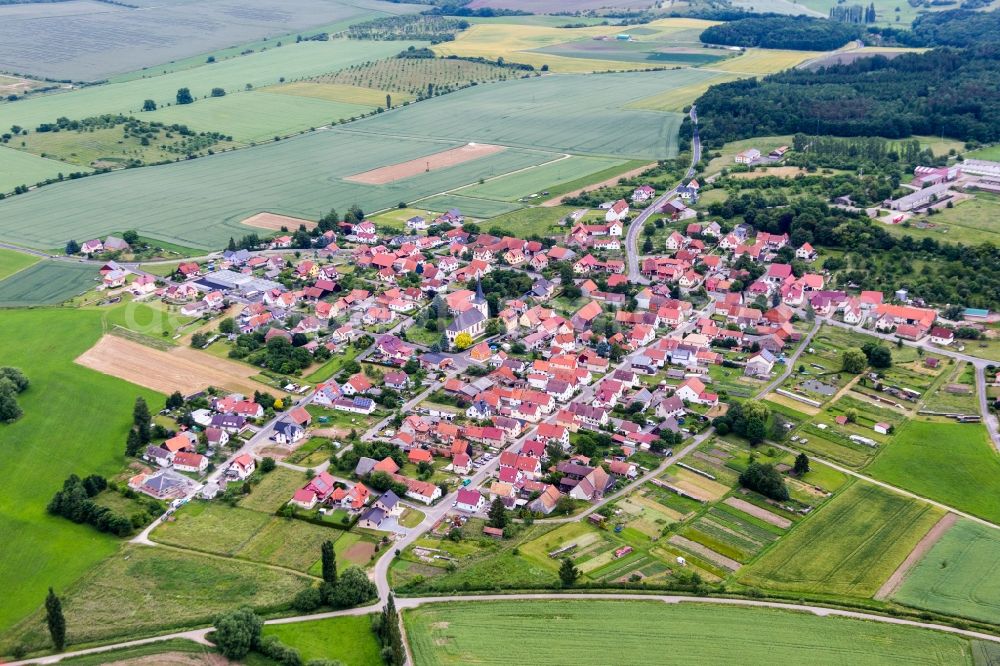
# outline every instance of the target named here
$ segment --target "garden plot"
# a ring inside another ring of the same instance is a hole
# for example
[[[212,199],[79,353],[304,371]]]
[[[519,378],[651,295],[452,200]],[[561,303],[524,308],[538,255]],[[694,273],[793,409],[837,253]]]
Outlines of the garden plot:
[[[725,500],[725,504],[776,527],[786,529],[791,526],[792,522],[786,518],[738,498],[730,497]]]
[[[718,500],[730,490],[728,486],[686,469],[674,467],[660,478],[673,487],[678,489],[692,498],[702,502],[708,502]]]
[[[941,381],[935,385],[934,389],[925,394],[921,410],[936,412],[974,414],[978,412],[978,400],[976,395],[975,376],[975,370],[971,364],[959,363],[947,372]]]
[[[779,538],[780,534],[767,528],[759,526],[722,509],[714,507],[687,526],[680,532],[681,536],[696,542],[713,551],[743,564]]]

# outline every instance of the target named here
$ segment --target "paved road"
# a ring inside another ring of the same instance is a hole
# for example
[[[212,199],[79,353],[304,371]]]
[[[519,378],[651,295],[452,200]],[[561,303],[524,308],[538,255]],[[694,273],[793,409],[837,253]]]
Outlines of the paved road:
[[[666,201],[676,193],[677,188],[682,184],[683,180],[672,189],[659,196],[636,217],[630,224],[626,234],[626,252],[627,274],[630,282],[644,284],[648,284],[649,281],[641,276],[640,269],[641,257],[638,250],[638,238],[644,223],[652,216],[657,213]],[[685,175],[684,179],[692,178],[695,173],[695,167],[701,159],[701,147],[697,119],[696,107],[692,106],[689,115],[693,123],[692,150],[692,162]]]

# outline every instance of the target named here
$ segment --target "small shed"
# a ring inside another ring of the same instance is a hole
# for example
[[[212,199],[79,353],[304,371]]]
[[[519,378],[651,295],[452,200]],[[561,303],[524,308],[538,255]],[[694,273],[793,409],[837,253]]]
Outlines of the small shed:
[[[892,429],[892,425],[888,423],[882,422],[878,422],[872,427],[876,433],[887,435]]]

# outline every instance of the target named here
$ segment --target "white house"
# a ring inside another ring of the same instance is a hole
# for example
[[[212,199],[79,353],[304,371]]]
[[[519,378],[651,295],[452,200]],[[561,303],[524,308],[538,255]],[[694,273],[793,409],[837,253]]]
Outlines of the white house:
[[[458,491],[455,508],[461,511],[471,513],[476,513],[482,510],[485,505],[485,498],[476,490],[472,490],[463,488]]]
[[[299,425],[293,422],[281,420],[277,422],[274,427],[274,440],[279,444],[290,444],[300,441],[305,435],[305,430]]]
[[[240,480],[246,479],[255,471],[256,467],[255,459],[250,454],[243,454],[236,457],[230,466],[227,471],[227,476],[233,477]]]
[[[754,148],[751,148],[737,153],[734,159],[735,163],[740,164],[751,164],[760,158],[761,154],[759,150]]]
[[[624,199],[620,199],[613,204],[607,211],[605,215],[605,221],[609,223],[620,221],[629,214],[629,205]]]

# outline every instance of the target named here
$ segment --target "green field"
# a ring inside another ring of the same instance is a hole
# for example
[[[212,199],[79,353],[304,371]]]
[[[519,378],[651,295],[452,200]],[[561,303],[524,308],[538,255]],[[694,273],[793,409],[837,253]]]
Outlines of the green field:
[[[0,533],[4,534],[4,547],[0,549],[0,589],[7,590],[0,606],[0,632],[42,604],[48,585],[62,590],[117,549],[119,541],[96,530],[48,515],[44,507],[69,474],[118,474],[123,463],[124,443],[135,398],[142,394],[154,410],[162,405],[163,396],[74,364],[73,359],[93,345],[102,333],[101,312],[91,311],[49,310],[8,310],[0,314],[0,346],[3,364],[21,368],[32,382],[30,388],[18,398],[25,415],[12,425],[0,425],[0,438],[5,452],[0,458]]]
[[[514,80],[466,89],[453,94],[428,100],[394,113],[367,118],[351,126],[355,131],[444,138],[593,155],[653,160],[675,156],[677,151],[676,136],[682,118],[680,114],[635,110],[624,107],[631,102],[664,90],[695,83],[713,75],[695,68],[657,72],[554,76]],[[439,122],[446,116],[448,123]]]
[[[36,256],[6,249],[0,249],[0,282],[12,275],[38,262],[40,258]]]
[[[381,663],[380,647],[371,629],[371,616],[361,615],[332,618],[314,621],[266,626],[263,631],[264,636],[277,636],[282,643],[299,650],[303,661],[318,659],[335,659],[347,666],[368,666]]]
[[[870,484],[858,482],[852,485],[797,526],[759,560],[746,569],[740,581],[748,584],[785,590],[860,596],[871,596],[894,571],[916,544],[943,513],[925,504],[896,495]]]
[[[0,193],[8,194],[12,192],[15,187],[23,185],[33,186],[39,182],[52,178],[56,178],[61,173],[67,176],[72,172],[91,170],[88,168],[49,159],[4,146],[0,146]]]
[[[404,612],[404,620],[416,663],[423,665],[539,663],[539,655],[547,654],[546,663],[586,666],[610,664],[732,664],[736,654],[743,664],[844,664],[880,666],[887,663],[972,664],[970,642],[960,637],[909,627],[765,609],[750,609],[707,604],[668,605],[650,601],[503,601],[436,604]],[[517,638],[504,641],[497,632]]]
[[[70,643],[88,642],[116,637],[136,637],[143,632],[159,633],[171,627],[209,624],[217,613],[245,604],[263,610],[287,606],[296,593],[308,585],[310,578],[257,565],[157,547],[129,545],[68,589],[61,590]],[[48,637],[41,611],[22,625],[24,642],[32,646],[47,646]]]
[[[481,184],[476,184],[459,190],[457,194],[475,197],[515,202],[524,197],[539,195],[539,202],[551,198],[540,193],[556,186],[593,175],[605,170],[621,166],[625,161],[591,157],[573,156],[517,173],[496,178]]]
[[[66,261],[45,260],[34,264],[0,282],[0,307],[25,306],[57,304],[96,286],[95,280],[98,276],[94,266]]]
[[[536,207],[526,208],[501,215],[490,220],[482,225],[489,230],[497,226],[505,234],[521,238],[535,235],[546,236],[565,232],[568,227],[560,227],[559,222],[565,218],[573,211],[573,207],[558,206],[556,207]]]
[[[352,118],[371,111],[374,107],[313,98],[254,91],[249,94],[232,94],[221,97],[202,100],[190,105],[166,107],[142,116],[144,120],[183,124],[200,131],[218,131],[244,143],[265,141],[277,135],[282,136]]]
[[[913,421],[905,425],[866,470],[871,476],[994,522],[1000,522],[1000,460],[989,439],[984,426],[977,424],[936,423]]]
[[[182,71],[109,85],[88,87],[68,92],[34,97],[11,104],[0,105],[0,127],[7,128],[14,124],[33,129],[41,122],[52,122],[61,116],[76,119],[107,113],[139,113],[145,99],[152,99],[161,107],[174,103],[178,88],[188,87],[197,101],[186,107],[191,111],[217,86],[232,94],[244,90],[247,84],[255,88],[277,84],[282,77],[289,82],[395,54],[409,46],[411,42],[385,42],[338,39],[325,42],[306,41]],[[4,161],[0,160],[0,173],[4,170]],[[225,133],[225,128],[212,128]]]
[[[974,197],[957,203],[951,208],[939,208],[939,214],[929,217],[923,215],[912,218],[908,226],[898,225],[884,225],[885,229],[898,236],[909,235],[919,240],[928,237],[943,242],[978,244],[989,242],[996,244],[1000,241],[1000,236],[995,227],[995,221],[1000,209],[1000,196],[990,193],[970,190]]]
[[[984,526],[965,519],[959,519],[907,574],[902,585],[891,597],[897,602],[938,612],[962,616],[996,624],[1000,622],[1000,530]]]
[[[333,206],[345,207],[356,201],[367,211],[382,209],[498,175],[554,159],[553,153],[513,149],[377,187],[342,180],[342,178],[386,165],[402,162],[456,147],[457,142],[383,137],[336,129],[314,133],[280,142],[168,165],[121,171],[51,186],[0,202],[0,238],[43,248],[59,247],[72,237],[84,239],[126,228],[136,228],[144,236],[208,249],[222,247],[231,235],[238,237],[252,230],[238,222],[263,210],[316,220]],[[511,204],[482,201],[499,212],[509,211]],[[386,115],[402,115],[406,108]]]
[[[475,218],[484,219],[490,218],[517,210],[521,207],[519,204],[462,196],[455,194],[444,194],[421,199],[416,205],[434,210],[448,210],[452,208],[458,208],[464,215]]]

